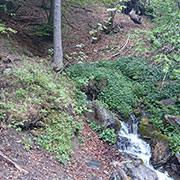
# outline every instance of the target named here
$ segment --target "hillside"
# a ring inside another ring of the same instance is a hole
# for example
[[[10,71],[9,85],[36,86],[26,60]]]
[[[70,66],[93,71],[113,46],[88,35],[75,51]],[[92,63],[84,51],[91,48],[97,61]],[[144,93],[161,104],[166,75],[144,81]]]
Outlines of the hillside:
[[[35,180],[113,180],[119,172],[118,167],[127,175],[126,179],[130,180],[131,176],[124,164],[127,162],[134,163],[144,166],[141,159],[137,159],[121,153],[117,149],[117,145],[111,142],[117,141],[117,135],[113,140],[114,131],[98,130],[99,126],[88,121],[83,112],[87,112],[88,95],[92,96],[91,100],[95,100],[107,109],[112,110],[114,116],[122,120],[127,119],[132,112],[137,115],[141,111],[147,111],[148,120],[144,122],[144,116],[141,117],[140,125],[148,131],[142,129],[141,136],[151,144],[156,138],[172,144],[167,147],[168,151],[178,152],[180,145],[179,141],[174,138],[173,134],[177,132],[177,139],[180,135],[178,128],[171,129],[168,123],[162,120],[163,114],[171,114],[179,116],[179,90],[180,85],[179,80],[175,80],[168,74],[163,88],[161,91],[163,72],[158,64],[147,66],[149,53],[145,51],[140,55],[144,57],[140,60],[139,55],[135,50],[135,46],[140,40],[130,38],[134,30],[150,30],[154,26],[145,15],[142,24],[134,23],[127,14],[120,13],[116,15],[114,23],[116,28],[114,32],[107,34],[100,32],[98,43],[92,43],[92,36],[89,32],[96,28],[98,23],[103,24],[109,16],[104,5],[99,3],[83,6],[76,4],[72,5],[69,10],[63,14],[63,38],[64,68],[59,72],[54,72],[51,66],[53,45],[51,37],[41,37],[37,35],[40,25],[47,21],[45,12],[41,7],[41,0],[26,1],[14,16],[5,15],[1,17],[3,23],[18,33],[1,34],[0,39],[0,160],[0,179]],[[175,180],[179,178],[178,171],[180,166],[174,156],[165,164],[164,168]],[[166,106],[162,102],[168,99],[172,102]],[[62,5],[65,10],[69,8],[64,0]],[[154,130],[153,124],[158,125]],[[150,46],[148,41],[145,46]]]

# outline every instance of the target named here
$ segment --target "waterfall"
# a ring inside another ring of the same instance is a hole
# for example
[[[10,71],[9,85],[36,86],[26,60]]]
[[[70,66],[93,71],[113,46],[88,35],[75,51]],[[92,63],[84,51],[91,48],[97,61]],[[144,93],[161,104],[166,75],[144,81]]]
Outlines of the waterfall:
[[[168,177],[165,173],[161,173],[160,171],[154,169],[152,165],[150,164],[151,152],[149,144],[146,143],[146,142],[139,138],[138,133],[138,121],[136,117],[132,114],[130,117],[130,122],[129,123],[121,122],[121,129],[119,133],[118,134],[118,143],[117,143],[119,151],[126,153],[132,156],[133,157],[142,159],[145,165],[150,168],[156,171],[157,175],[159,180],[173,180],[172,178]]]

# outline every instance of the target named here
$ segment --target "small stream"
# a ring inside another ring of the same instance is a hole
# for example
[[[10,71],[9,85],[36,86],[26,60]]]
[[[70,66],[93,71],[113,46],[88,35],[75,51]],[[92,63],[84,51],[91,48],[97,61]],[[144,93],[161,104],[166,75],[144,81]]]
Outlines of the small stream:
[[[131,123],[129,123],[121,122],[121,129],[119,133],[118,134],[118,147],[119,151],[126,153],[132,156],[133,157],[142,159],[145,165],[150,168],[154,170],[157,174],[159,180],[173,180],[173,179],[166,175],[166,174],[154,169],[152,165],[150,164],[151,152],[150,146],[146,142],[139,138],[138,133],[138,121],[136,117],[132,114],[130,117],[130,119]]]

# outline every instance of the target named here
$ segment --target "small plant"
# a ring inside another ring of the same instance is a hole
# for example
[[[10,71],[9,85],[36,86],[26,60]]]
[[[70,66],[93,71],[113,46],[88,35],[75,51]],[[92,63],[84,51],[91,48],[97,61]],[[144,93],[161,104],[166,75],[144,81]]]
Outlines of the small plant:
[[[24,148],[27,152],[28,151],[31,149],[33,143],[30,137],[24,137],[26,136],[22,137],[23,145],[24,143]]]
[[[112,145],[116,143],[117,141],[117,136],[114,129],[106,128],[107,129],[102,129],[99,124],[98,126],[97,123],[93,122],[91,122],[91,121],[87,119],[86,121],[89,125],[92,130],[96,131],[99,135],[99,139],[101,139],[105,142],[106,142],[110,145]],[[90,140],[92,140],[91,134],[88,134],[89,141]]]
[[[9,27],[5,27],[7,26],[4,24],[0,23],[0,33],[2,34],[6,34],[10,32],[15,34],[16,32],[17,34],[17,31]]]
[[[53,34],[53,26],[50,24],[44,23],[40,25],[37,29],[35,33],[35,35],[40,36],[38,37],[42,37],[51,38],[52,40]]]
[[[114,129],[112,129],[106,128],[108,129],[104,129],[99,135],[99,138],[103,140],[103,141],[109,143],[107,144],[112,145],[116,143],[117,141],[117,136]]]
[[[99,124],[98,126],[95,122],[90,122],[89,126],[90,126],[91,129],[99,133],[100,131],[101,133],[101,128]]]

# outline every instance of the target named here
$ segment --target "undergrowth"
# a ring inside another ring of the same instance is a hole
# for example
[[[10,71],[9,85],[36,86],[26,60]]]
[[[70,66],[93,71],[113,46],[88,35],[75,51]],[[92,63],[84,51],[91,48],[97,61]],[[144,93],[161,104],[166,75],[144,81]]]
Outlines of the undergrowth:
[[[124,58],[114,61],[91,63],[80,63],[68,68],[68,73],[71,78],[76,82],[78,88],[80,88],[88,85],[89,80],[93,79],[100,80],[105,78],[107,81],[107,86],[102,89],[97,99],[103,103],[108,109],[118,111],[124,118],[128,118],[133,108],[144,104],[147,114],[148,114],[153,125],[160,129],[162,133],[166,134],[170,138],[171,144],[171,148],[176,152],[180,152],[180,141],[177,139],[180,139],[180,132],[177,128],[172,126],[165,121],[164,115],[167,114],[179,115],[180,104],[180,100],[178,100],[178,94],[180,94],[180,84],[179,80],[171,77],[171,73],[168,73],[162,89],[161,87],[163,76],[163,68],[159,66],[153,66],[143,61],[134,59],[130,57],[131,58]],[[167,107],[162,104],[162,100],[170,98],[177,100],[176,104],[170,105]],[[160,83],[160,87],[158,86]]]
[[[35,140],[37,144],[43,147],[43,148],[56,154],[59,161],[65,165],[72,152],[71,140],[75,135],[80,133],[82,126],[82,122],[79,120],[78,115],[82,110],[76,100],[76,96],[72,91],[74,87],[73,83],[64,76],[62,75],[55,80],[54,80],[56,75],[48,63],[42,60],[38,60],[34,61],[26,59],[24,62],[21,62],[13,68],[11,72],[5,74],[1,74],[0,82],[1,94],[0,111],[0,122],[6,124],[10,127],[15,128],[20,131],[25,130],[31,130],[36,136]]]

